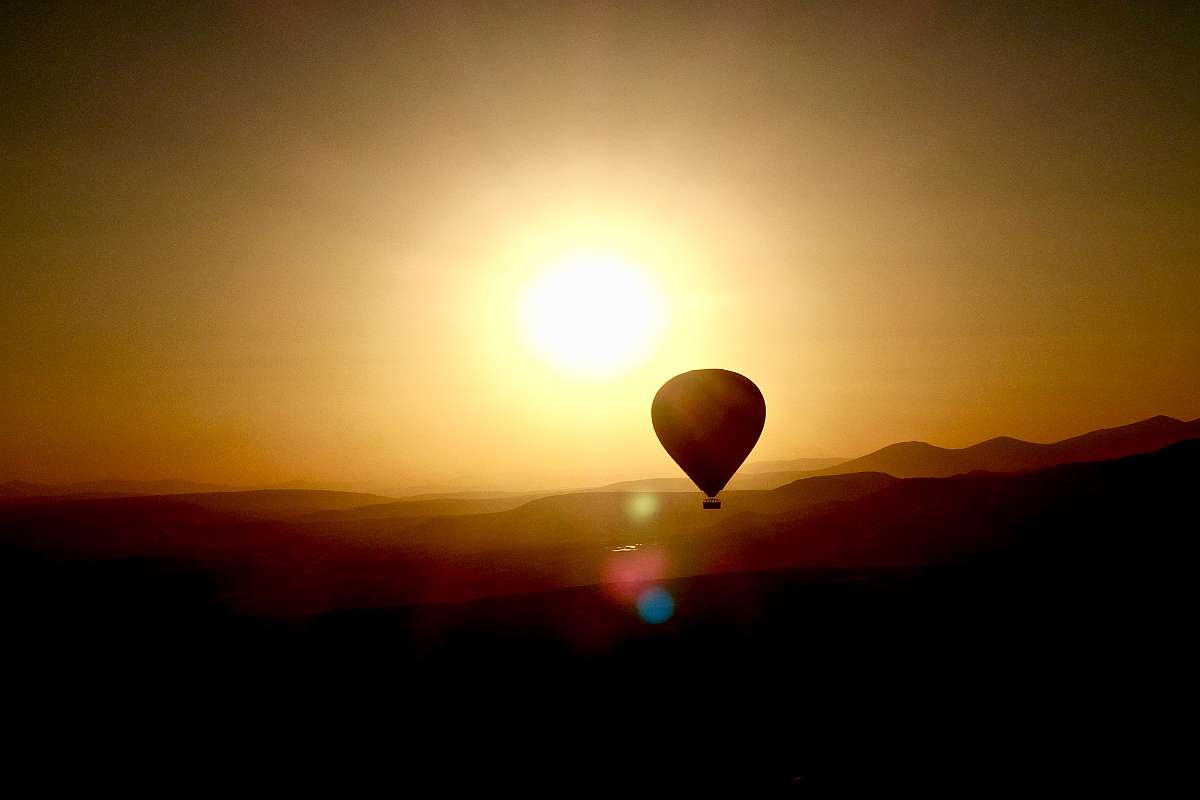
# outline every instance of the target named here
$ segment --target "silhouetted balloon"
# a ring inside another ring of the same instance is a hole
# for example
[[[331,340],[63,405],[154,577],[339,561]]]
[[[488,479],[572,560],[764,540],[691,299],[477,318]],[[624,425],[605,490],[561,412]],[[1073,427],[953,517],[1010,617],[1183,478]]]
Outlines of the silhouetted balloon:
[[[766,412],[764,398],[754,383],[738,373],[720,369],[705,369],[687,372],[673,377],[660,388],[653,401],[651,411],[653,427],[660,441],[668,453],[708,498],[715,498],[755,446],[764,425]],[[705,508],[719,508],[719,501],[705,500]]]

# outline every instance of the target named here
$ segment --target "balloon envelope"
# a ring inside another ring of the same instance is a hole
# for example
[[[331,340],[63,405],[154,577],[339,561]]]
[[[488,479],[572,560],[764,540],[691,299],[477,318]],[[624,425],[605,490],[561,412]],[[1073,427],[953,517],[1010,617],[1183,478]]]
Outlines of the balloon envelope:
[[[656,394],[651,407],[652,422],[659,440],[672,458],[708,497],[714,497],[726,484],[754,447],[764,426],[766,410],[763,395],[754,383],[738,373],[720,369],[705,369],[683,373],[667,381]]]

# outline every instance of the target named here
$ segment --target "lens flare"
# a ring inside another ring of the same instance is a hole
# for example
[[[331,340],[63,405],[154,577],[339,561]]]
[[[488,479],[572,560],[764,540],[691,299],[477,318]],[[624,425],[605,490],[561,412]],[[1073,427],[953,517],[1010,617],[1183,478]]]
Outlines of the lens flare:
[[[626,511],[630,518],[637,522],[644,522],[657,515],[659,504],[658,498],[652,494],[636,494],[630,498],[626,506]]]
[[[665,589],[659,586],[653,586],[642,591],[638,596],[636,602],[638,613],[642,620],[650,624],[660,624],[670,619],[674,612],[675,604],[672,595]]]
[[[656,585],[665,578],[667,570],[666,554],[654,544],[647,545],[639,543],[612,547],[601,565],[600,580],[609,595],[623,605],[636,603],[637,597],[646,589]]]

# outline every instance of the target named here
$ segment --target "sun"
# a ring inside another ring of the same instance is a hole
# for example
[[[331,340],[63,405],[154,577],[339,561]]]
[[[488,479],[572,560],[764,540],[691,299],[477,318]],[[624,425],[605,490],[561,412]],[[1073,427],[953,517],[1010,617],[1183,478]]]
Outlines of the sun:
[[[651,353],[665,321],[665,306],[647,274],[615,256],[591,252],[579,252],[565,257],[549,266],[527,286],[520,299],[520,318],[526,343],[533,352],[564,373],[577,377],[596,378],[611,376],[635,365]]]

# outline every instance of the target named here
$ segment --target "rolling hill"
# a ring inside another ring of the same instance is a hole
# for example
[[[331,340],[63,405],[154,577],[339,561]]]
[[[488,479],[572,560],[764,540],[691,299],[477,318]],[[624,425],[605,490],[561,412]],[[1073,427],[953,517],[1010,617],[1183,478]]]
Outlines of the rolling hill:
[[[896,443],[856,459],[812,458],[747,463],[734,475],[725,491],[768,491],[802,478],[878,471],[896,477],[943,477],[975,471],[1007,472],[1048,467],[1063,463],[1110,459],[1143,452],[1149,452],[1186,439],[1200,437],[1200,419],[1186,422],[1163,415],[1132,424],[1094,431],[1053,443],[1037,443],[1001,436],[962,449],[944,448],[919,441]],[[450,490],[409,496],[375,494],[380,499],[358,513],[362,518],[411,517],[483,513],[505,510],[535,498],[553,494],[627,492],[697,492],[691,480],[681,476],[629,480],[572,490],[511,492]],[[299,481],[254,489],[176,480],[134,481],[107,480],[55,485],[14,480],[0,484],[0,502],[26,501],[48,498],[113,498],[140,495],[194,495],[219,492],[334,489],[341,487]]]
[[[468,599],[610,582],[661,580],[692,575],[781,568],[846,569],[911,567],[981,557],[1050,520],[1093,519],[1099,509],[1118,504],[1132,487],[1145,499],[1157,483],[1174,492],[1200,461],[1200,443],[1191,440],[1151,454],[1016,473],[978,473],[945,478],[898,479],[878,472],[806,478],[770,491],[728,492],[722,512],[703,511],[694,494],[585,492],[541,497],[504,510],[487,510],[488,501],[372,503],[373,496],[326,492],[263,492],[131,498],[7,506],[0,514],[0,542],[56,558],[186,559],[219,577],[227,601],[238,607],[291,613]],[[436,514],[441,509],[470,510],[483,513]]]
[[[738,474],[746,476],[767,473],[800,472],[814,471],[838,465],[845,462],[846,458],[796,458],[798,459],[747,462],[739,469]]]
[[[512,735],[511,719],[531,720],[544,737],[565,743],[560,787],[587,776],[609,740],[579,745],[581,733],[613,710],[636,722],[649,708],[677,748],[669,757],[651,735],[651,758],[621,759],[598,770],[619,784],[648,765],[672,788],[771,789],[775,796],[845,794],[849,774],[874,790],[939,781],[953,790],[1003,780],[1026,787],[1049,763],[1074,787],[1100,752],[1126,764],[1136,749],[1113,736],[1125,730],[1148,746],[1155,770],[1165,752],[1152,734],[1180,746],[1172,726],[1150,726],[1140,709],[1171,706],[1191,678],[1185,654],[1193,584],[1187,579],[1192,485],[1200,463],[1200,439],[1145,454],[1023,472],[900,479],[876,473],[807,478],[769,492],[731,492],[723,513],[700,511],[696,496],[623,494],[581,493],[540,498],[506,511],[467,516],[297,521],[261,517],[354,498],[135,498],[15,505],[0,509],[0,602],[16,684],[33,705],[29,719],[45,719],[48,702],[66,711],[111,700],[101,720],[139,704],[174,721],[206,714],[229,740],[228,715],[247,705],[260,710],[273,737],[327,732],[359,759],[372,741],[396,764],[397,719],[440,752],[452,740],[455,763],[493,753],[518,774],[528,759],[528,737]],[[650,625],[638,613],[647,586],[670,598],[670,617]],[[443,786],[448,772],[409,758],[405,780],[422,771]],[[246,751],[259,757],[263,726],[246,730]],[[463,730],[464,713],[498,721],[492,728]],[[496,742],[514,742],[512,759]]]
[[[0,485],[0,499],[40,497],[61,497],[73,495],[85,495],[91,497],[116,497],[134,495],[157,495],[201,493],[227,491],[236,488],[223,485],[199,483],[181,480],[162,479],[146,481],[110,480],[87,481],[61,485],[34,483],[18,480],[8,481]]]
[[[1053,443],[1033,443],[1009,437],[998,437],[961,449],[942,448],[923,442],[907,442],[890,445],[872,453],[810,474],[829,475],[865,471],[883,472],[898,477],[942,477],[976,471],[1008,472],[1044,468],[1064,463],[1110,459],[1156,450],[1179,441],[1200,437],[1200,419],[1185,422],[1166,416],[1157,416],[1134,424],[1094,431]]]
[[[801,478],[822,474],[818,471],[785,470],[747,473],[740,471],[733,476],[721,496],[730,491],[757,491],[774,489]],[[583,490],[593,492],[683,492],[694,493],[698,491],[694,483],[686,477],[670,478],[670,477],[623,481]]]
[[[864,472],[881,472],[897,477],[943,477],[975,471],[1009,472],[1027,469],[1039,469],[1070,462],[1102,460],[1155,450],[1175,442],[1200,436],[1200,419],[1186,422],[1165,416],[1158,416],[1133,424],[1095,431],[1050,444],[1035,443],[1001,436],[961,449],[943,448],[919,441],[896,443],[864,456],[848,460],[826,459],[798,459],[790,461],[757,462],[744,466],[732,479],[727,490],[767,490],[806,477]],[[597,488],[590,491],[694,492],[696,487],[685,477],[622,481]]]
[[[391,520],[495,513],[509,510],[547,495],[541,494],[516,494],[493,497],[487,495],[476,497],[470,493],[460,497],[423,497],[377,502],[339,509],[322,509],[307,516],[307,521]]]

